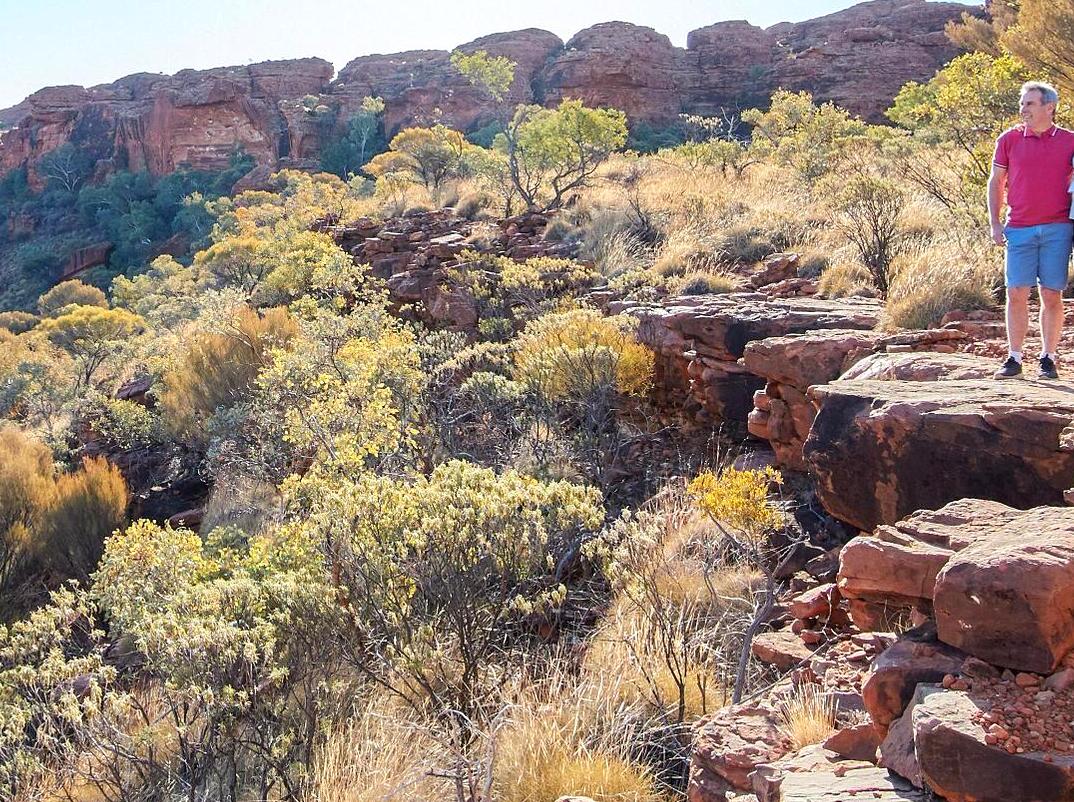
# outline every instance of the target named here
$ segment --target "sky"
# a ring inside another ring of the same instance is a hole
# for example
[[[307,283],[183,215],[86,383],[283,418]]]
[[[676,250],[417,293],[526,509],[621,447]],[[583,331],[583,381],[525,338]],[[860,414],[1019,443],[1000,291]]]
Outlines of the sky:
[[[579,30],[599,22],[622,20],[654,28],[682,47],[689,31],[718,21],[744,19],[762,27],[821,16],[854,4],[851,0],[629,0],[583,2],[579,0],[449,0],[439,2],[338,0],[170,0],[0,0],[0,109],[12,106],[40,87],[66,84],[95,85],[137,72],[173,73],[183,69],[247,64],[265,60],[319,56],[333,63],[337,70],[359,55],[418,49],[449,49],[487,34],[533,27],[549,30],[566,40]]]

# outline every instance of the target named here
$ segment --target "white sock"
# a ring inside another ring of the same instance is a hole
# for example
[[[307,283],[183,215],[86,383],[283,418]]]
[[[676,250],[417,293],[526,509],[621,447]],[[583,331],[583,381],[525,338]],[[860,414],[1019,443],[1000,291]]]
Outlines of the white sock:
[[[1014,359],[1020,364],[1022,363],[1022,351],[1014,351],[1009,351],[1009,356]]]
[[[1051,353],[1045,353],[1041,356],[1050,358],[1053,362],[1057,362],[1058,355],[1055,351]]]

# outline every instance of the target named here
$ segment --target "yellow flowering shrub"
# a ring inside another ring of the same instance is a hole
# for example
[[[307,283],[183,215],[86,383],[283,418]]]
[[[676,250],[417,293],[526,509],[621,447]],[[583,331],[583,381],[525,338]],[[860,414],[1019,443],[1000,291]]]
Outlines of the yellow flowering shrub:
[[[583,400],[608,389],[627,395],[644,396],[652,385],[654,356],[651,350],[638,342],[635,335],[636,322],[624,317],[605,317],[595,309],[579,308],[567,311],[549,313],[530,323],[519,337],[515,354],[515,378],[552,400]]]

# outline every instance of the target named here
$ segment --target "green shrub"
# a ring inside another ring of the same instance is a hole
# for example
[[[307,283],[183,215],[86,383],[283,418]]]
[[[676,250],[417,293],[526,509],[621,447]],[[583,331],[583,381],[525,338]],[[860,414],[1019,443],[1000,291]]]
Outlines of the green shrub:
[[[44,317],[55,317],[66,307],[72,305],[93,306],[107,308],[108,302],[105,293],[96,287],[85,284],[77,279],[61,282],[39,297],[37,305],[38,311]]]

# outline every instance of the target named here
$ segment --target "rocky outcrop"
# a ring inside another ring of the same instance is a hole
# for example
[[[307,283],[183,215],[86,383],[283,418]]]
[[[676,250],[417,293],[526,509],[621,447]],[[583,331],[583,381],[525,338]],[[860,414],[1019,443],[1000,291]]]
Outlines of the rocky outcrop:
[[[804,447],[804,457],[817,481],[817,492],[826,509],[836,517],[866,531],[901,518],[918,509],[935,509],[959,498],[986,498],[1021,508],[1061,503],[1074,471],[1074,450],[1059,437],[1074,419],[1074,395],[1062,384],[1027,381],[1000,384],[991,380],[922,382],[904,381],[843,380],[812,388],[809,395],[820,408]]]
[[[676,396],[676,404],[704,423],[744,423],[753,405],[754,394],[763,386],[763,379],[741,360],[748,343],[821,329],[851,329],[866,332],[877,324],[881,307],[876,300],[858,298],[827,300],[808,297],[774,298],[764,292],[706,296],[686,296],[670,299],[658,305],[621,302],[608,304],[609,311],[629,313],[639,319],[639,339],[656,351],[656,384],[664,393]]]
[[[753,397],[754,408],[747,417],[750,434],[769,441],[776,454],[779,466],[797,470],[807,469],[802,450],[816,413],[814,402],[806,396],[810,387],[849,377],[919,380],[978,377],[991,374],[993,367],[982,358],[954,353],[956,347],[970,339],[964,332],[944,329],[886,334],[874,331],[846,330],[821,330],[751,342],[744,350],[743,365],[748,371],[766,380],[765,388]]]
[[[106,264],[114,248],[113,242],[101,242],[80,248],[71,253],[64,267],[61,280],[66,280],[74,277],[94,267]]]
[[[481,238],[471,238],[477,229],[475,224],[443,209],[381,221],[364,218],[342,225],[334,221],[322,221],[317,228],[331,235],[337,244],[352,255],[356,263],[369,265],[374,275],[385,280],[396,311],[401,313],[403,305],[408,307],[407,314],[414,315],[430,326],[472,331],[478,323],[480,309],[471,289],[460,285],[458,273],[476,265],[463,259],[466,251],[495,256],[507,256],[520,261],[532,258],[564,256],[568,246],[543,239],[543,233],[549,219],[546,215],[525,214],[501,220],[496,228],[484,224]],[[569,280],[561,274],[546,273],[543,278],[564,284]]]
[[[1074,798],[1074,756],[1048,754],[1031,748],[1015,747],[1009,751],[988,742],[986,726],[980,719],[982,700],[970,693],[939,689],[927,691],[912,712],[915,752],[923,781],[939,795],[950,802],[1038,802],[1042,800],[1068,800]]]
[[[972,543],[987,540],[994,529],[1016,519],[1022,513],[1001,503],[976,499],[961,499],[939,509],[918,511],[892,525],[881,525],[871,535],[854,538],[841,550],[838,583],[841,595],[849,600],[851,616],[861,629],[875,629],[878,623],[912,609],[926,616],[931,615],[936,578],[954,554]]]
[[[219,169],[239,147],[268,167],[314,164],[325,141],[359,108],[363,96],[378,95],[386,101],[385,124],[389,134],[406,125],[439,122],[468,130],[492,120],[499,112],[488,98],[468,84],[451,66],[447,50],[415,50],[399,54],[360,56],[343,67],[334,82],[332,64],[313,58],[196,71],[187,69],[173,76],[134,74],[107,85],[48,87],[0,113],[0,144],[0,173],[27,165],[32,186],[39,189],[44,181],[35,169],[43,155],[69,142],[84,150],[97,164],[97,174],[120,167],[166,174],[185,164],[197,169]],[[510,59],[518,64],[506,103],[555,103],[567,96],[622,109],[632,123],[668,124],[681,112],[711,114],[764,105],[776,87],[811,91],[818,100],[833,100],[868,119],[881,122],[883,110],[907,80],[925,80],[958,52],[943,35],[943,26],[966,10],[965,5],[919,0],[874,0],[818,19],[763,30],[742,21],[721,22],[690,32],[685,49],[673,46],[667,37],[649,28],[620,22],[601,23],[578,33],[565,44],[549,31],[533,29],[489,35],[460,46],[466,52],[481,50]]]
[[[484,92],[473,87],[451,65],[449,51],[417,50],[397,54],[360,56],[344,66],[324,99],[328,104],[339,103],[340,117],[347,118],[358,109],[365,96],[379,96],[385,100],[385,127],[390,133],[406,125],[427,125],[437,122],[465,131],[495,118],[497,106]],[[555,34],[539,29],[527,29],[483,37],[458,47],[466,53],[483,50],[493,56],[503,56],[516,63],[514,80],[504,100],[512,106],[541,100],[534,91],[544,83],[543,71],[549,59],[563,50],[563,42]]]
[[[324,91],[334,72],[328,61],[312,58],[197,71],[187,69],[172,76],[139,74],[88,89],[73,86],[45,88],[27,98],[28,113],[0,137],[0,172],[26,165],[31,185],[40,188],[45,178],[37,171],[41,157],[69,142],[101,165],[165,174],[185,165],[194,169],[218,170],[226,167],[237,148],[246,151],[259,163],[277,164],[290,157],[287,123],[278,106],[281,101]]]
[[[933,599],[938,633],[943,640],[993,664],[1017,670],[1050,673],[1074,645],[1074,507],[1036,509],[996,521],[988,535],[969,543],[950,558],[936,577]]]

